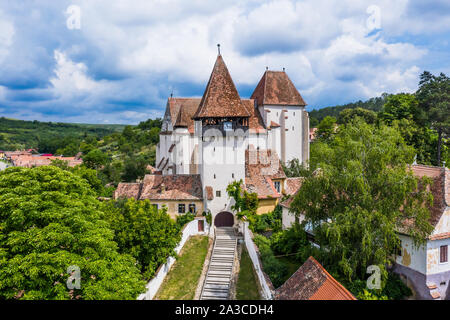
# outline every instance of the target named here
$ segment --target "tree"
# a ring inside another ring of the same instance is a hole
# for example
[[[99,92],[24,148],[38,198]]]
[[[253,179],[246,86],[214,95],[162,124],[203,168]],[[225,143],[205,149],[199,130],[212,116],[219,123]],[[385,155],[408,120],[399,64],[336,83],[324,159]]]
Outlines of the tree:
[[[356,117],[360,117],[361,118],[367,123],[372,124],[376,122],[377,118],[377,113],[371,110],[364,109],[359,107],[351,109],[349,108],[345,109],[339,113],[339,116],[337,122],[340,124],[346,124]]]
[[[301,177],[308,176],[313,173],[312,172],[305,164],[300,163],[299,158],[295,158],[289,161],[288,161],[286,165],[282,163],[283,170],[285,173],[287,177]]]
[[[419,88],[417,92],[417,96],[419,101],[419,105],[428,117],[428,119],[432,127],[436,129],[438,133],[437,156],[437,165],[441,166],[441,151],[443,135],[448,135],[450,131],[450,79],[446,75],[442,73],[438,76],[434,76],[429,71],[424,71],[420,77]]]
[[[146,279],[150,279],[161,264],[165,263],[169,256],[176,256],[175,249],[181,239],[180,227],[170,217],[165,209],[158,210],[147,200],[143,201],[131,199],[120,199],[117,201],[112,200],[105,203],[104,210],[106,215],[106,219],[110,224],[115,234],[114,239],[118,243],[120,252],[130,254],[137,259],[139,268]]]
[[[411,120],[416,122],[420,120],[423,116],[420,111],[418,107],[418,101],[415,95],[411,94],[399,93],[401,94],[392,95],[388,97],[384,105],[382,110],[379,114],[380,119],[386,123],[391,125],[394,120],[400,120],[404,119]]]
[[[137,179],[142,179],[147,172],[147,168],[148,162],[145,158],[144,156],[140,156],[132,157],[130,156],[125,159],[124,164],[124,170],[122,176],[123,181],[129,182],[134,181]]]
[[[235,200],[235,204],[232,206],[232,210],[236,211],[238,218],[240,218],[245,215],[255,215],[258,207],[258,198],[256,193],[250,193],[245,190],[243,192],[242,187],[243,182],[241,178],[241,180],[232,182],[228,185],[226,190],[229,197],[233,198]]]
[[[318,139],[326,140],[330,139],[335,132],[336,130],[336,118],[330,116],[326,116],[318,125],[316,135]]]
[[[96,169],[100,167],[105,164],[106,164],[107,160],[107,155],[98,149],[94,149],[89,152],[89,153],[82,157],[84,165],[89,168],[94,169]]]
[[[91,189],[95,191],[97,195],[101,195],[104,191],[104,187],[101,181],[97,175],[97,171],[93,169],[90,169],[82,165],[80,165],[73,167],[69,167],[67,161],[56,159],[51,161],[51,165],[59,168],[73,173],[86,181],[90,185]]]
[[[319,161],[319,172],[305,179],[302,184],[302,191],[296,195],[291,206],[296,215],[304,212],[307,222],[313,226],[316,240],[321,246],[321,259],[330,269],[351,281],[355,279],[365,279],[367,265],[379,265],[386,280],[386,267],[400,243],[397,231],[401,228],[412,236],[416,245],[421,245],[433,229],[428,221],[430,213],[425,204],[430,204],[431,196],[426,187],[430,181],[424,177],[421,181],[422,189],[417,189],[418,181],[408,169],[407,164],[411,163],[415,153],[413,148],[406,145],[397,129],[382,125],[378,127],[364,123],[361,119],[356,119],[350,124],[340,129],[332,141],[317,143],[321,145],[321,157]],[[404,224],[405,219],[411,222],[408,226]]]
[[[135,265],[135,259],[129,255],[118,253],[117,245],[113,240],[114,234],[99,209],[99,203],[87,182],[72,173],[53,166],[43,166],[30,169],[15,167],[0,172],[0,297],[8,299],[109,299],[136,299],[137,295],[145,290],[145,283]],[[65,286],[69,276],[67,272],[68,266],[78,266],[81,273],[81,288],[69,290]]]

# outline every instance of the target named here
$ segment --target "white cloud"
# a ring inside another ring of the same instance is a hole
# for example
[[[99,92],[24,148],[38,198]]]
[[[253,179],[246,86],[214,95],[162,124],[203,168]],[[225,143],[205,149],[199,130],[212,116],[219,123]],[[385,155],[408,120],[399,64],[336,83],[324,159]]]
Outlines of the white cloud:
[[[390,1],[312,0],[247,1],[231,0],[226,1],[134,0],[132,6],[127,0],[80,0],[75,3],[81,7],[81,30],[68,30],[65,26],[65,10],[73,1],[66,0],[59,2],[43,0],[42,5],[34,6],[29,1],[18,16],[20,4],[8,11],[6,4],[0,19],[0,76],[32,87],[34,78],[39,80],[33,89],[50,92],[53,100],[32,102],[20,105],[34,114],[46,109],[59,108],[68,114],[66,119],[115,122],[119,121],[138,122],[149,116],[161,114],[171,87],[186,96],[201,95],[208,79],[217,53],[216,43],[221,43],[221,50],[235,83],[249,88],[256,85],[266,67],[279,70],[284,67],[310,106],[322,106],[368,98],[383,92],[413,91],[417,86],[418,78],[431,48],[420,47],[402,38],[404,34],[428,35],[432,32],[448,32],[450,27],[450,7],[443,0],[432,0],[432,6],[419,1],[405,0]],[[381,29],[371,34],[367,22],[369,15],[366,10],[373,3],[380,7]],[[10,103],[6,98],[18,96],[0,91],[0,105]],[[21,25],[21,29],[14,29],[14,25]],[[449,66],[442,66],[442,70],[448,70]]]

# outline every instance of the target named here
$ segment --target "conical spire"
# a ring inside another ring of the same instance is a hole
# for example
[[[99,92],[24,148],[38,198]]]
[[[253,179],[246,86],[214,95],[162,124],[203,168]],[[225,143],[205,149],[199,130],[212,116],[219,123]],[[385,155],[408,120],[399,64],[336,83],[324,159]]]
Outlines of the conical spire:
[[[227,68],[221,55],[219,54],[217,58],[212,72],[198,109],[193,118],[196,119],[214,117],[218,118],[233,117],[249,117],[250,115],[242,103],[240,97]]]
[[[180,110],[177,117],[176,121],[174,125],[174,128],[181,127],[188,127],[188,117],[185,111],[185,110],[184,106],[181,106]]]

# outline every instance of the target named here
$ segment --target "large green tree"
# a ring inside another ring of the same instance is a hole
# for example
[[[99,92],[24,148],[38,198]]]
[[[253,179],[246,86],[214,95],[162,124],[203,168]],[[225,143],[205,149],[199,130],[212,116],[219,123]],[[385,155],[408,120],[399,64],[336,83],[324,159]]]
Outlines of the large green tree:
[[[418,181],[408,169],[407,164],[411,163],[415,153],[413,148],[405,144],[397,129],[383,125],[378,127],[364,123],[360,118],[348,125],[340,128],[332,140],[327,142],[317,141],[318,170],[316,174],[306,178],[302,185],[302,191],[296,195],[291,207],[296,214],[305,213],[306,222],[310,222],[314,229],[316,240],[321,246],[321,259],[330,270],[350,280],[366,278],[366,267],[370,265],[379,265],[386,279],[387,272],[385,268],[399,244],[398,230],[405,227],[405,219],[411,222],[406,231],[411,234],[417,245],[423,242],[432,229],[428,221],[430,213],[424,203],[431,201],[431,195],[422,188],[417,192]],[[423,178],[422,185],[426,186],[429,181]]]
[[[105,203],[104,210],[106,215],[106,219],[110,224],[115,234],[114,238],[119,246],[120,252],[130,254],[138,260],[138,266],[146,279],[150,279],[154,274],[159,265],[164,264],[169,256],[176,256],[175,249],[181,239],[181,235],[179,225],[169,217],[165,208],[159,210],[147,200],[145,201],[130,199],[120,199],[118,200]]]
[[[366,123],[372,124],[376,122],[377,118],[377,113],[371,110],[364,109],[359,107],[355,108],[347,108],[340,112],[337,121],[340,124],[346,124],[356,117],[359,117],[364,119]]]
[[[419,101],[419,105],[427,116],[432,127],[438,132],[437,155],[437,165],[441,166],[441,153],[443,136],[449,134],[450,130],[450,78],[442,73],[438,76],[436,76],[425,70],[420,77],[419,88],[417,92],[417,96]]]
[[[8,299],[14,298],[29,299],[135,299],[137,295],[145,290],[145,284],[136,265],[136,261],[132,256],[119,253],[117,243],[113,241],[114,234],[105,220],[94,193],[85,180],[76,175],[55,166],[43,166],[31,169],[14,167],[0,172],[0,297]],[[80,289],[69,289],[65,286],[69,276],[68,271],[69,266],[78,266],[81,273]]]

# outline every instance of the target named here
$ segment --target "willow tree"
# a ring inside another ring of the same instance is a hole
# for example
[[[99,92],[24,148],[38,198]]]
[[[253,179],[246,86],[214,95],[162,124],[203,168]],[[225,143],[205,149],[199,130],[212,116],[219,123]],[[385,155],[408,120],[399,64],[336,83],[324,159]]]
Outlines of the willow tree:
[[[400,134],[395,128],[384,126],[378,127],[364,123],[361,119],[357,119],[345,126],[341,127],[329,142],[316,142],[319,168],[316,173],[304,180],[301,191],[295,197],[291,207],[296,214],[304,213],[307,221],[312,224],[315,234],[316,240],[321,246],[321,259],[330,270],[349,280],[367,278],[366,269],[368,265],[379,265],[385,280],[387,274],[385,266],[391,262],[392,255],[399,246],[398,230],[405,227],[405,218],[409,221],[407,232],[411,234],[417,245],[421,244],[432,229],[428,221],[430,212],[422,203],[431,201],[431,195],[422,188],[417,192],[418,181],[408,169],[408,164],[412,163],[415,152],[413,148],[406,145]],[[430,182],[423,179],[422,186]]]
[[[136,265],[136,261],[132,256],[119,253],[117,244],[113,240],[114,234],[105,220],[94,192],[90,187],[87,181],[72,173],[53,166],[45,166],[36,168],[8,168],[0,173],[0,299],[37,299],[41,300],[56,299],[136,299],[137,295],[145,290],[145,284]],[[71,274],[77,269],[80,273]]]

